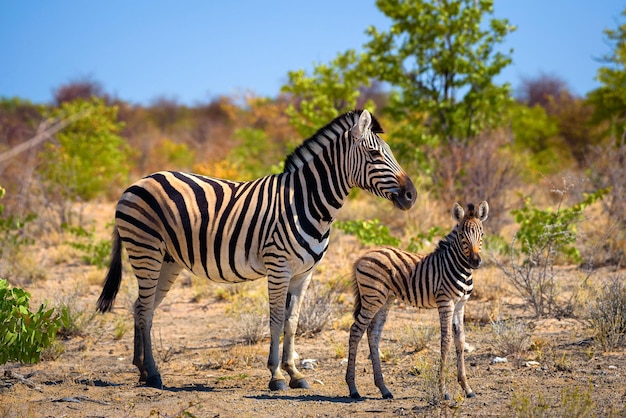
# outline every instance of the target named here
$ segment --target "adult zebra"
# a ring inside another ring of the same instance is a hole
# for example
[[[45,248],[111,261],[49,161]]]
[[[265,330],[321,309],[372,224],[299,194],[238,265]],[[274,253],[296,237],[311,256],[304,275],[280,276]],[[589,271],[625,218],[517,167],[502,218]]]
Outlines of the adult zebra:
[[[380,362],[378,346],[390,306],[396,297],[414,306],[422,308],[438,308],[441,328],[441,360],[439,370],[439,390],[443,399],[449,399],[443,372],[453,333],[457,360],[457,378],[467,397],[476,396],[467,382],[464,364],[464,350],[465,340],[463,322],[465,304],[473,290],[472,271],[480,266],[482,261],[480,255],[483,233],[483,222],[488,218],[488,202],[482,201],[476,211],[473,204],[469,204],[467,213],[458,203],[453,204],[452,215],[457,223],[453,230],[440,242],[434,252],[427,255],[420,255],[390,247],[383,247],[371,250],[358,259],[354,266],[355,320],[350,330],[349,345],[349,355],[346,374],[346,381],[352,398],[360,398],[355,382],[355,367],[358,344],[367,328],[367,333],[375,383],[384,398],[393,398],[392,394],[385,385]]]
[[[212,281],[235,283],[267,277],[270,309],[270,349],[267,366],[271,372],[270,390],[286,390],[285,379],[280,371],[279,354],[280,335],[284,332],[282,366],[290,375],[290,388],[309,388],[308,384],[294,363],[294,339],[301,302],[315,266],[319,263],[327,249],[331,223],[353,187],[358,187],[392,201],[397,208],[407,211],[415,203],[417,195],[414,185],[396,161],[389,147],[378,135],[383,129],[367,110],[356,110],[338,117],[302,144],[286,159],[284,172],[248,182],[237,182],[178,172],[158,172],[136,182],[125,191],[117,205],[111,264],[97,306],[100,312],[110,311],[121,282],[121,242],[125,246],[134,272],[138,280],[139,294],[134,306],[135,330],[133,363],[140,370],[140,381],[158,389],[163,385],[153,357],[150,333],[154,310],[161,302],[183,268]]]

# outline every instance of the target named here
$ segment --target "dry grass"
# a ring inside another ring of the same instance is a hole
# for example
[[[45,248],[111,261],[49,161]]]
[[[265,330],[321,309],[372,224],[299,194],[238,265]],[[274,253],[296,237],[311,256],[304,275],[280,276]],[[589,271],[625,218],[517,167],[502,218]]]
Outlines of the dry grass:
[[[507,321],[499,321],[491,323],[492,339],[490,344],[493,351],[500,356],[507,356],[512,355],[519,360],[525,352],[529,349],[531,344],[530,331],[527,325],[520,321],[511,320]]]

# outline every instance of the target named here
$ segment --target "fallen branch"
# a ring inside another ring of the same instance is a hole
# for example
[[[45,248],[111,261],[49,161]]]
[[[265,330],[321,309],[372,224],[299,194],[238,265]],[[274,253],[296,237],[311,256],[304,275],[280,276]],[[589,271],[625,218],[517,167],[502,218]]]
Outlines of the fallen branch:
[[[76,121],[88,115],[91,111],[87,110],[72,115],[65,119],[51,123],[47,121],[42,123],[38,129],[39,133],[32,138],[24,142],[1,154],[0,155],[0,163],[2,163],[21,153],[26,151],[36,146],[42,142],[50,138],[55,134]]]
[[[13,371],[9,370],[5,370],[4,375],[7,378],[15,380],[23,384],[32,389],[42,392],[42,389],[29,379]]]

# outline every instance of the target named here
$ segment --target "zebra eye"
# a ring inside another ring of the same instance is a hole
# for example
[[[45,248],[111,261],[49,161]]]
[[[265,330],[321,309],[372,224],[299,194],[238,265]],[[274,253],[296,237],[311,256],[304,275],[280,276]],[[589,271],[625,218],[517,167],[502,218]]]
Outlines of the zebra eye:
[[[383,160],[384,158],[384,157],[381,151],[377,149],[368,149],[368,152],[371,158],[375,160]]]

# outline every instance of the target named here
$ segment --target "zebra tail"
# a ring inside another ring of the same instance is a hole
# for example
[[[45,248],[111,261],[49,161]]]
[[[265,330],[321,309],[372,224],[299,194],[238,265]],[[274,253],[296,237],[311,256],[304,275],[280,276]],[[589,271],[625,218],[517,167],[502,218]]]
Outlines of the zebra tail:
[[[110,264],[102,292],[97,302],[97,310],[102,313],[111,311],[115,299],[120,287],[122,275],[122,262],[121,258],[122,248],[120,236],[117,227],[114,227],[113,236],[113,241]]]

